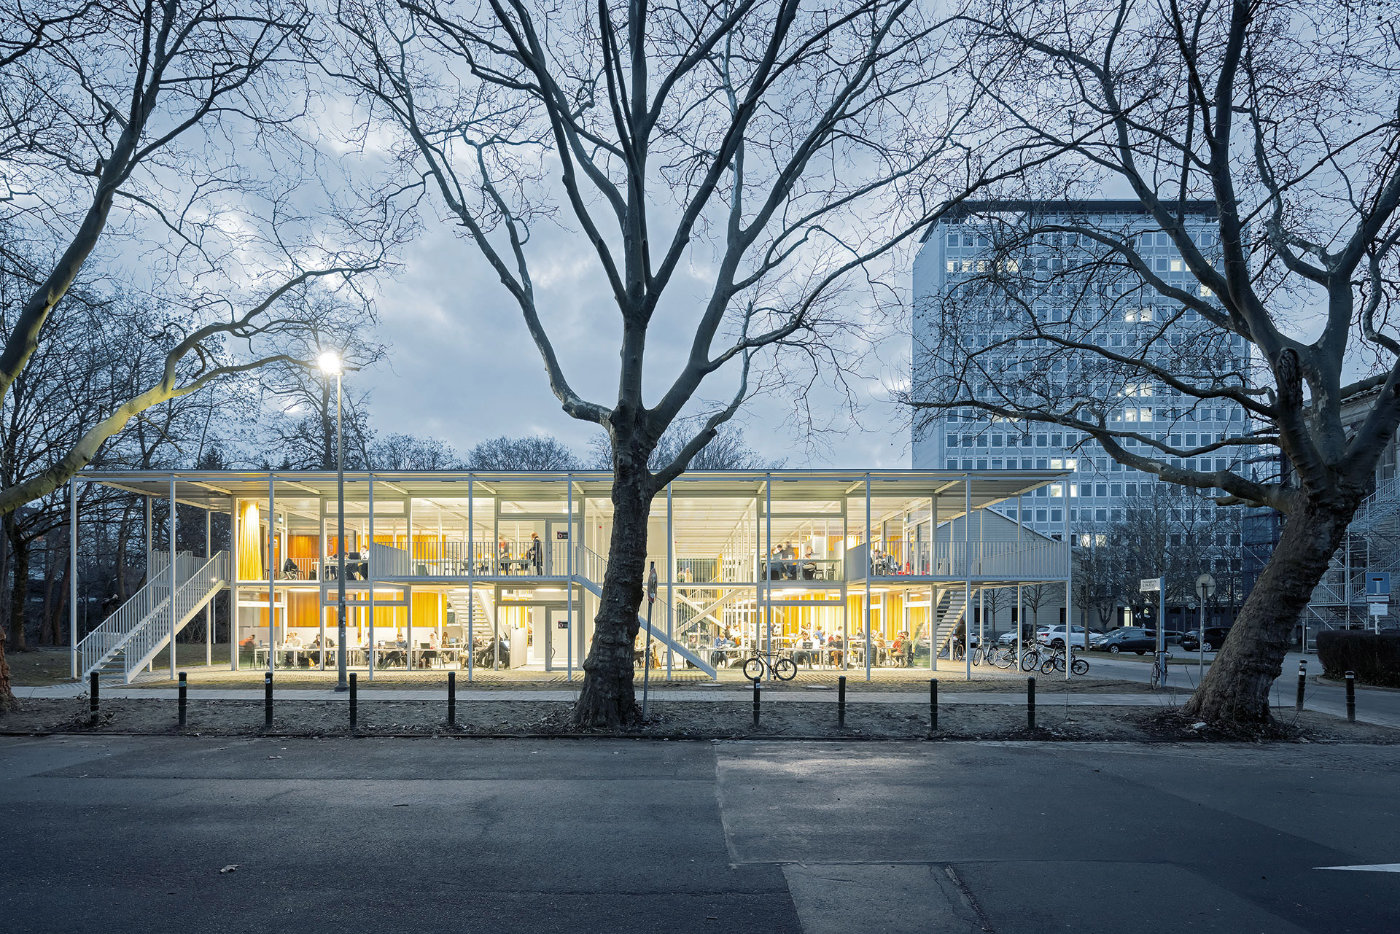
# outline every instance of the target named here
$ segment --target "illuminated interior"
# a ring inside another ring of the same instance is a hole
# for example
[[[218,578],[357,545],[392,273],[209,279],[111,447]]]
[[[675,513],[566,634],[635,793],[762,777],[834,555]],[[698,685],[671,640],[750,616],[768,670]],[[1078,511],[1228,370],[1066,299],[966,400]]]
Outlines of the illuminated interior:
[[[209,558],[226,549],[235,573],[221,585],[233,622],[231,668],[333,670],[343,650],[347,666],[363,671],[530,670],[576,675],[588,650],[613,531],[609,473],[347,473],[342,514],[334,474],[318,472],[188,472],[174,474],[176,502],[232,517],[226,542],[211,542]],[[772,651],[813,670],[927,666],[965,632],[967,616],[984,626],[985,592],[1030,586],[1066,588],[1069,574],[1068,534],[1047,538],[1016,522],[1021,500],[1065,475],[1051,472],[775,471],[697,473],[680,478],[655,498],[648,528],[647,560],[658,568],[659,596],[652,613],[653,665],[670,673],[695,670],[714,677],[758,651]],[[101,473],[83,479],[160,500],[169,496],[171,474]],[[347,636],[340,645],[336,618],[343,587]]]

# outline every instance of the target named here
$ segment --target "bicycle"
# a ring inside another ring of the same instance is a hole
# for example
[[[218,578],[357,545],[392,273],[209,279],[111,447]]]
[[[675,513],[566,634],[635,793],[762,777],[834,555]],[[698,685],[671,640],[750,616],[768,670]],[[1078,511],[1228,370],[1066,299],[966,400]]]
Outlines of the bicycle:
[[[791,658],[781,657],[771,652],[760,652],[744,662],[743,671],[746,678],[756,681],[761,680],[766,672],[777,680],[786,681],[792,680],[796,675],[798,671],[796,664]]]
[[[990,662],[980,645],[974,646],[971,652],[971,665],[980,667],[986,659],[990,664]]]
[[[1172,657],[1170,653],[1165,652],[1155,653],[1151,671],[1150,682],[1151,689],[1155,690],[1165,684],[1168,675],[1167,668],[1168,660]]]
[[[1040,670],[1041,674],[1050,674],[1054,672],[1064,672],[1066,661],[1065,652],[1052,650],[1048,657],[1041,663]],[[1082,676],[1087,674],[1089,670],[1089,663],[1081,657],[1075,657],[1070,664],[1070,668],[1073,674]]]

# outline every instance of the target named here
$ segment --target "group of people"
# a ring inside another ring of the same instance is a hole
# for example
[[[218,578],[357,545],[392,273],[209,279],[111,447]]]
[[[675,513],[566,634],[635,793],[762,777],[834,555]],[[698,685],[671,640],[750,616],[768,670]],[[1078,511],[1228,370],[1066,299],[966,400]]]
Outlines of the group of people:
[[[522,559],[515,558],[506,539],[502,538],[498,544],[498,569],[502,574],[517,561],[523,561],[523,567],[538,576],[543,574],[543,547],[538,533],[531,533],[531,538],[526,548]]]
[[[769,579],[799,579],[799,572],[802,579],[811,580],[816,578],[817,567],[813,548],[809,543],[806,547],[800,563],[797,548],[788,541],[774,547],[768,563],[768,571]]]

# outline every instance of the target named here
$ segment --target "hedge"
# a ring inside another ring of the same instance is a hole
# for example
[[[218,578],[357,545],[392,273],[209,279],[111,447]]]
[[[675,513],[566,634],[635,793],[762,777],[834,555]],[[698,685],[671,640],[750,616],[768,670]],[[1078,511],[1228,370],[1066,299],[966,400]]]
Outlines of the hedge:
[[[1357,682],[1381,686],[1400,687],[1400,633],[1394,632],[1377,633],[1353,630],[1349,631],[1323,631],[1317,634],[1316,643],[1318,656],[1323,666],[1324,673],[1328,678],[1342,679],[1347,670],[1354,671]]]

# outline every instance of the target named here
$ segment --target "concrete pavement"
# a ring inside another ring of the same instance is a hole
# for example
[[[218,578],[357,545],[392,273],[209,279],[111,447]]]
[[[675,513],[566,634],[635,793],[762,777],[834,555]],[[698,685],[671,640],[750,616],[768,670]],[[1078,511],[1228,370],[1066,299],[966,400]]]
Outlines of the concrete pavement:
[[[1400,873],[1319,871],[1323,867],[1400,861],[1400,800],[1392,793],[1400,747],[941,743],[854,744],[335,740],[50,737],[0,739],[0,803],[8,845],[0,848],[0,914],[7,934],[56,931],[343,932],[349,930],[531,932],[885,932],[1027,934],[1046,932],[1390,932],[1400,929]]]

